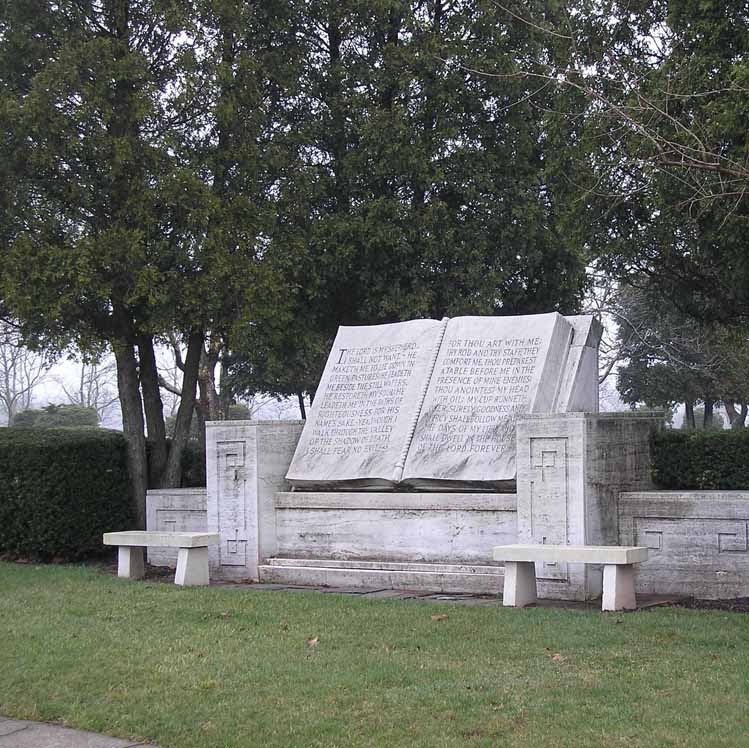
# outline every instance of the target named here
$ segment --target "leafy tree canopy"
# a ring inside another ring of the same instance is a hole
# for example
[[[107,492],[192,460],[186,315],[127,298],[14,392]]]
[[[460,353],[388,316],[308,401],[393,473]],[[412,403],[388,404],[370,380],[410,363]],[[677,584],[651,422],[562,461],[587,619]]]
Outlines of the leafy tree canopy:
[[[601,267],[625,279],[645,276],[684,313],[700,321],[736,325],[749,320],[749,259],[745,239],[749,225],[749,182],[747,126],[749,99],[749,7],[744,0],[659,0],[633,3],[610,0],[581,15],[586,36],[592,43],[578,48],[590,51],[586,60],[578,59],[577,72],[587,63],[587,76],[567,78],[584,90],[590,101],[590,127],[586,131],[595,165],[595,179],[587,185],[592,211],[601,217],[589,243]],[[596,39],[606,45],[597,49]]]

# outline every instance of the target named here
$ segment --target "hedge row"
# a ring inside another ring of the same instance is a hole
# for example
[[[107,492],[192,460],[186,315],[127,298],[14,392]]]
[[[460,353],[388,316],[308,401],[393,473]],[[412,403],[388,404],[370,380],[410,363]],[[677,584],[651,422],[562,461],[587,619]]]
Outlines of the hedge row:
[[[660,488],[678,490],[714,489],[727,490],[749,490],[749,428],[732,431],[697,431],[661,430],[654,435],[652,444],[653,480]]]
[[[0,554],[45,561],[55,559],[73,561],[101,554],[103,550],[101,533],[135,526],[127,474],[125,441],[121,433],[98,429],[54,429],[32,430],[0,429]]]

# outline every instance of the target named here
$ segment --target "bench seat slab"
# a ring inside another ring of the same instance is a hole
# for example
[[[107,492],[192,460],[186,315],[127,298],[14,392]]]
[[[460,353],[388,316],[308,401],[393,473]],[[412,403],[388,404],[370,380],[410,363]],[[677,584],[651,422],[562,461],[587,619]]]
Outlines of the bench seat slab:
[[[524,607],[535,603],[537,599],[537,592],[535,566],[534,562],[510,561],[505,564],[505,569],[503,593],[503,605],[510,607]]]
[[[165,532],[135,530],[127,531],[103,533],[103,545],[133,546],[190,547],[203,547],[219,543],[219,533],[181,532]]]
[[[581,563],[604,564],[632,564],[647,560],[648,554],[648,548],[640,546],[586,546],[564,545],[519,545],[495,546],[493,556],[496,561],[576,562]]]

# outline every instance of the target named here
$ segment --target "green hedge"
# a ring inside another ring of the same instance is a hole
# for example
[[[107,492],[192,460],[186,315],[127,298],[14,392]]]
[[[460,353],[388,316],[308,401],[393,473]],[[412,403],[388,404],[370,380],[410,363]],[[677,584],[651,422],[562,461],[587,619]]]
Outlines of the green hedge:
[[[653,479],[657,486],[664,489],[694,490],[699,489],[749,490],[749,428],[732,431],[697,431],[661,430],[654,435],[652,446],[653,468]]]
[[[200,448],[200,445],[195,441],[189,441],[184,448],[181,461],[181,472],[180,487],[185,488],[202,487],[206,487],[206,477],[205,454]],[[150,464],[154,442],[146,441],[147,454],[147,458]],[[171,450],[171,439],[167,439],[167,451]]]
[[[126,459],[125,441],[121,433],[91,428],[87,429],[0,429],[0,555],[38,560],[79,560],[103,553],[101,534],[107,531],[134,527],[134,515],[130,498]]]

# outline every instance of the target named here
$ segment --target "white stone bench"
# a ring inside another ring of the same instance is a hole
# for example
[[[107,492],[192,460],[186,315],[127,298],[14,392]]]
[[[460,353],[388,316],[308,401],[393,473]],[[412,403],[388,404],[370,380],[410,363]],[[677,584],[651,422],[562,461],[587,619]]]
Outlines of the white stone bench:
[[[633,564],[647,560],[648,548],[636,546],[585,546],[563,545],[509,545],[494,547],[493,560],[505,562],[503,601],[504,606],[523,607],[533,603],[537,600],[535,562],[565,562],[589,564],[600,564],[604,565],[602,610],[607,611],[634,609],[636,605]]]
[[[119,546],[118,553],[118,576],[131,579],[141,579],[144,575],[144,547],[179,547],[175,579],[175,584],[183,586],[209,585],[208,545],[219,544],[219,533],[134,531],[104,533],[103,544]]]

